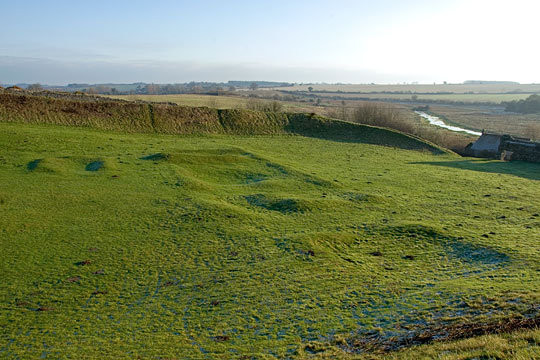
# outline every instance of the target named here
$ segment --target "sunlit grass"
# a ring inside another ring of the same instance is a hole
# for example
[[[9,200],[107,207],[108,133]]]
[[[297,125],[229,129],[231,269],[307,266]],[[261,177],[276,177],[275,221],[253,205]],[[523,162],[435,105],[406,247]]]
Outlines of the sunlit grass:
[[[434,324],[489,320],[522,314],[538,301],[539,238],[539,165],[476,160],[363,143],[344,138],[337,141],[286,135],[264,136],[183,136],[117,133],[77,128],[0,123],[0,242],[2,285],[0,289],[0,358],[220,358],[305,357],[316,349],[329,356],[349,356],[339,347],[374,332],[393,337]],[[536,332],[459,341],[453,345],[436,345],[395,353],[391,357],[419,358],[442,354],[450,359],[469,354],[536,354]],[[85,171],[88,163],[104,162],[97,171]]]

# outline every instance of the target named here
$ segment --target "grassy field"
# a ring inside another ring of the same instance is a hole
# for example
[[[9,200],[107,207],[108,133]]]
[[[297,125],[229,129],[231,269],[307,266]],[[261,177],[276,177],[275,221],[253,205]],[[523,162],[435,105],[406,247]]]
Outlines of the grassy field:
[[[173,94],[169,95],[105,95],[107,97],[132,101],[140,100],[154,102],[169,102],[185,106],[193,106],[200,107],[205,106],[209,107],[226,109],[239,108],[244,108],[247,106],[248,98],[245,98],[233,96],[219,96],[209,95],[187,94]]]
[[[540,247],[537,240],[540,230],[539,165],[468,159],[448,154],[377,145],[378,133],[358,133],[355,138],[320,138],[288,135],[258,136],[132,134],[52,125],[0,123],[0,243],[2,284],[0,292],[0,358],[142,358],[165,359],[361,357],[376,358],[438,358],[450,359],[540,356],[540,334],[536,331],[471,339],[380,354],[378,349],[401,343],[412,333],[435,332],[444,339],[444,327],[463,324],[489,324],[498,319],[538,316]]]
[[[363,94],[337,94],[340,98],[353,100],[359,98],[372,101],[389,101],[387,100],[400,101],[430,102],[439,101],[452,102],[475,103],[492,103],[499,104],[503,102],[509,101],[526,99],[531,94],[458,94],[426,94],[416,95],[414,99],[412,94],[373,94],[369,93]],[[327,97],[337,96],[333,93],[316,93],[320,96]]]
[[[222,109],[245,109],[249,107],[249,103],[254,101],[269,102],[274,101],[270,99],[255,99],[244,96],[207,95],[193,94],[174,94],[172,95],[106,95],[106,97],[131,101],[139,100],[153,102],[169,102],[184,106],[207,107]],[[308,104],[304,104],[297,102],[280,102],[283,106],[283,111],[304,112],[308,112],[312,110]]]

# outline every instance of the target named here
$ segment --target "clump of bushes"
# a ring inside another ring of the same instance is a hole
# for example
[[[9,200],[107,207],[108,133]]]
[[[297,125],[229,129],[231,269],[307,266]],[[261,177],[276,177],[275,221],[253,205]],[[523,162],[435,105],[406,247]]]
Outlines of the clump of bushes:
[[[357,107],[350,109],[344,107],[335,109],[329,113],[329,116],[362,124],[389,128],[427,140],[442,147],[461,153],[464,149],[471,141],[470,137],[461,134],[430,127],[419,126],[418,123],[404,115],[403,111],[391,105],[372,102],[367,102]]]
[[[516,101],[506,102],[504,103],[506,112],[513,112],[526,114],[539,113],[540,111],[540,96],[536,94],[532,94],[527,99]]]
[[[352,120],[358,123],[378,126],[390,128],[410,134],[414,134],[415,127],[413,123],[405,120],[398,111],[398,110],[390,106],[374,103],[365,103],[353,110],[352,115]]]
[[[276,101],[264,101],[259,99],[251,98],[250,98],[245,107],[249,110],[259,111],[272,112],[281,112],[283,108],[283,106],[280,102]]]

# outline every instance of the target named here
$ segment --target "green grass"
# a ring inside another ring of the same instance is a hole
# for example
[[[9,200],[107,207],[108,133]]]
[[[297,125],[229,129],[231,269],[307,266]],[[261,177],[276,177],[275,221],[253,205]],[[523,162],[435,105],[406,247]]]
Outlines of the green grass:
[[[249,99],[237,96],[222,96],[208,95],[186,94],[173,94],[169,95],[106,95],[106,97],[117,99],[129,100],[130,101],[140,100],[152,102],[169,102],[184,106],[189,106],[202,107],[204,106],[223,109],[246,108]]]
[[[211,95],[189,94],[152,95],[101,95],[104,97],[131,101],[135,101],[139,100],[151,102],[168,102],[177,104],[183,106],[204,107],[208,107],[220,109],[244,109],[249,108],[250,101],[259,101],[263,103],[269,103],[274,101],[269,95],[268,91],[259,92],[265,98],[259,99],[250,98],[240,92],[236,95]],[[313,104],[290,101],[280,102],[283,107],[283,111],[292,112],[315,112],[316,108]],[[276,94],[280,94],[278,91]]]
[[[539,301],[539,281],[540,165],[464,159],[453,155],[376,145],[380,131],[368,138],[277,135],[272,136],[131,134],[51,125],[0,123],[0,274],[0,358],[179,358],[305,358],[318,351],[320,357],[350,357],[339,348],[375,332],[384,338],[443,323],[479,322],[523,314]],[[459,359],[468,354],[538,354],[538,333],[531,332],[416,348],[387,355],[391,357],[428,358],[438,354]],[[104,162],[98,171],[85,171],[89,163]]]
[[[68,97],[33,96],[25,94],[16,95],[8,94],[0,94],[0,122],[51,124],[94,128],[104,130],[115,130],[138,133],[157,133],[191,135],[215,134],[246,135],[295,134],[311,137],[331,139],[338,141],[362,142],[386,145],[410,149],[422,149],[437,153],[443,150],[422,140],[392,130],[331,119],[313,114],[253,111],[242,109],[218,109],[206,107],[190,107],[165,104],[137,103],[82,96],[74,98]]]

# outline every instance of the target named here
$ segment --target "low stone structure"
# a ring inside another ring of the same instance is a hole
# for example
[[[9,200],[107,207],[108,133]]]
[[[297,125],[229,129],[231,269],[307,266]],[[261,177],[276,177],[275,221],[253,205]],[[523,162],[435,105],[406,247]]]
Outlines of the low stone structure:
[[[509,161],[517,161],[540,162],[540,143],[534,142],[529,139],[503,134],[488,132],[484,130],[479,138],[475,142],[468,145],[465,150],[468,156],[487,158],[498,159]]]

